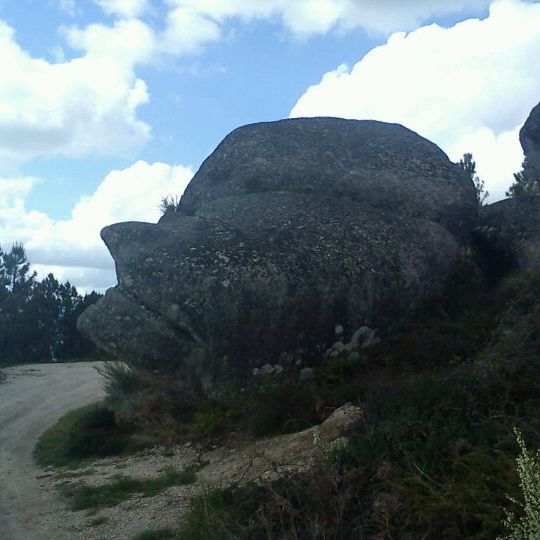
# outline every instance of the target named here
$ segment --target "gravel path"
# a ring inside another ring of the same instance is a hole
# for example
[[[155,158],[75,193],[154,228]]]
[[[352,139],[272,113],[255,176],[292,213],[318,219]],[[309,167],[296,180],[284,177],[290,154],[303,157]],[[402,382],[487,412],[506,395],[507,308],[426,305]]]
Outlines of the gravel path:
[[[74,363],[70,364],[45,364],[20,366],[4,369],[6,380],[0,384],[0,539],[5,540],[42,540],[68,538],[59,531],[44,530],[43,523],[62,508],[62,503],[41,488],[40,479],[44,472],[33,463],[32,452],[39,435],[70,410],[98,400],[104,396],[103,379],[94,368],[98,363]]]

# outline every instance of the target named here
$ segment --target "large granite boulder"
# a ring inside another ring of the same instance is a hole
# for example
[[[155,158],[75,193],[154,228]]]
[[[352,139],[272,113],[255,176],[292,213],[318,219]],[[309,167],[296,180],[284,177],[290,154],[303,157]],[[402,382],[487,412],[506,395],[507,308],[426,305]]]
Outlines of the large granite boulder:
[[[529,163],[535,170],[538,176],[540,176],[540,103],[534,107],[524,125],[520,131],[520,141]]]
[[[203,164],[188,187],[177,210],[166,213],[158,224],[123,223],[104,228],[101,234],[116,263],[118,285],[79,319],[79,329],[115,356],[155,370],[169,372],[184,383],[186,391],[216,392],[230,382],[241,381],[265,364],[277,365],[316,362],[336,339],[336,327],[345,342],[363,326],[384,330],[439,289],[455,266],[455,262],[472,229],[477,210],[473,186],[459,167],[451,163],[438,147],[403,126],[372,121],[317,118],[290,120],[246,126],[232,132]]]

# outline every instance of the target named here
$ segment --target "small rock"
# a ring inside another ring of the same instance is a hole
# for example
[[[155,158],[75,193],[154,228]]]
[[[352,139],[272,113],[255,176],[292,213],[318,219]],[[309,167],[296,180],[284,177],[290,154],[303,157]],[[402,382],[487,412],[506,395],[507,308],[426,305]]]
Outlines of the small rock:
[[[274,366],[272,366],[272,365],[268,363],[266,364],[260,368],[259,373],[262,375],[271,375],[273,372],[274,374]]]

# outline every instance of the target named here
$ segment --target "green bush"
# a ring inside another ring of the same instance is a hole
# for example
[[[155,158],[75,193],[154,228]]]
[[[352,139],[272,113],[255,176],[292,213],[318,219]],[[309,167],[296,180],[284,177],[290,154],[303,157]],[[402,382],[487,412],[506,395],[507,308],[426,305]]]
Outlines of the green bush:
[[[264,489],[250,488],[237,490],[216,488],[206,490],[194,498],[190,506],[190,510],[183,521],[178,536],[182,540],[255,540],[268,538],[259,534],[249,525],[256,522],[258,505],[261,499],[261,493]]]
[[[132,430],[131,426],[117,423],[113,412],[103,404],[98,403],[86,406],[72,411],[64,416],[53,426],[40,436],[34,452],[37,461],[42,465],[67,466],[76,466],[91,458],[99,458],[122,453],[128,445]]]

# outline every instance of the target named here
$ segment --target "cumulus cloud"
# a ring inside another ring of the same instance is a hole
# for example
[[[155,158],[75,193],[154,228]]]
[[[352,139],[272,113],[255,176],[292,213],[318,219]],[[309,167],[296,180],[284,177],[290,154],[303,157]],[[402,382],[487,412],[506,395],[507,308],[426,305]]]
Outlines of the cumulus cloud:
[[[169,4],[179,8],[192,10],[201,16],[221,22],[229,18],[237,18],[247,22],[257,19],[272,19],[280,21],[286,28],[294,34],[301,37],[325,33],[332,29],[345,30],[360,28],[372,33],[385,34],[397,30],[409,30],[415,28],[421,23],[433,17],[453,13],[472,12],[486,8],[489,4],[489,0],[392,0],[382,2],[378,0],[204,0],[169,0]]]
[[[436,25],[426,26],[408,34],[402,32],[393,34],[385,44],[372,50],[351,68],[343,65],[323,76],[320,82],[307,89],[289,114],[293,117],[326,115],[360,119],[368,118],[401,123],[439,144],[456,161],[465,152],[472,152],[477,160],[477,170],[485,180],[494,200],[501,198],[512,179],[512,172],[519,169],[523,158],[518,139],[518,131],[531,109],[540,99],[540,72],[533,67],[540,56],[540,5],[514,0],[498,0],[491,5],[488,17],[483,20],[470,19],[446,29]]]
[[[221,36],[221,30],[219,25],[213,20],[205,16],[196,9],[189,7],[180,6],[168,12],[166,27],[161,37],[160,44],[160,49],[164,52],[171,54],[184,54],[197,52],[203,45],[213,41],[217,41]]]
[[[0,155],[22,160],[37,156],[54,154],[73,157],[90,154],[114,154],[127,152],[136,148],[147,140],[150,130],[149,126],[137,118],[137,109],[149,100],[145,82],[136,77],[132,69],[137,47],[129,51],[125,44],[122,50],[119,38],[141,37],[144,33],[137,21],[118,23],[114,39],[104,31],[92,27],[81,33],[72,30],[69,38],[72,42],[86,48],[86,55],[67,62],[51,63],[43,59],[32,57],[16,43],[14,30],[0,20],[0,70],[2,77],[0,88]],[[103,45],[118,46],[117,55],[101,54],[97,43],[101,38]]]
[[[70,27],[63,31],[70,46],[75,49],[83,50],[86,60],[111,59],[120,66],[129,69],[142,62],[150,60],[156,48],[156,37],[152,29],[145,23],[137,19],[118,20],[111,26],[100,24],[91,24],[83,28]]]
[[[154,222],[160,217],[159,203],[163,197],[171,194],[181,195],[194,173],[190,168],[179,165],[173,166],[159,162],[152,164],[140,160],[128,168],[110,172],[91,196],[82,199],[72,210],[70,219],[54,221],[42,212],[27,211],[24,200],[37,180],[33,178],[0,178],[0,236],[5,247],[16,241],[21,241],[25,244],[30,260],[42,275],[51,271],[60,279],[69,279],[76,284],[87,288],[101,288],[115,284],[114,264],[99,235],[101,228],[112,223],[132,220]]]
[[[111,25],[91,24],[82,28],[68,27],[61,32],[70,47],[81,52],[81,56],[65,61],[63,48],[54,47],[55,62],[34,57],[18,46],[13,28],[0,20],[0,70],[3,74],[0,89],[0,157],[4,160],[25,160],[44,155],[75,157],[90,155],[128,153],[140,147],[150,137],[150,126],[138,117],[139,108],[150,100],[146,82],[135,75],[136,66],[152,61],[160,54],[181,55],[196,53],[206,44],[222,39],[226,22],[236,19],[245,22],[261,19],[278,20],[295,35],[308,36],[336,29],[362,28],[373,31],[385,33],[395,28],[406,29],[414,27],[420,21],[438,14],[483,8],[489,0],[403,0],[381,4],[380,0],[233,0],[165,0],[166,10],[153,10],[155,27],[140,19],[151,9],[148,0],[92,0],[105,12],[116,18]],[[64,8],[74,12],[77,5],[73,0],[58,0]]]

